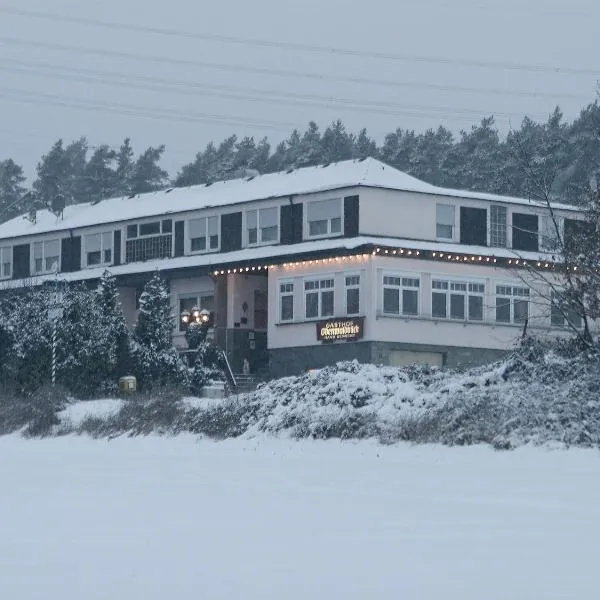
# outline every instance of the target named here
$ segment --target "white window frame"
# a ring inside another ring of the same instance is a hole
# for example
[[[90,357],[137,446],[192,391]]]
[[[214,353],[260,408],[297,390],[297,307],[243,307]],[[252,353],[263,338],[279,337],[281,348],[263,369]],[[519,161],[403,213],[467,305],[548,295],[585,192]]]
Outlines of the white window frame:
[[[305,239],[310,239],[310,240],[344,236],[343,235],[344,231],[344,202],[342,197],[336,197],[332,198],[322,198],[324,199],[306,201],[304,205],[304,217]],[[327,219],[327,233],[311,235],[310,232],[309,207],[313,204],[317,204],[320,202],[332,202],[338,200],[340,209],[340,231],[332,233],[331,228],[332,217]]]
[[[156,237],[169,235],[174,236],[174,219],[171,217],[163,217],[149,218],[125,224],[124,231],[124,237],[126,241],[144,238]],[[147,225],[158,222],[160,227],[160,233],[140,234],[140,228],[142,226]],[[129,237],[128,230],[130,226],[137,226],[137,235],[133,237]],[[164,221],[171,221],[171,232],[164,232]]]
[[[0,279],[9,279],[12,277],[13,269],[13,261],[12,246],[2,246],[0,249]],[[8,263],[8,274],[5,267]]]
[[[361,286],[362,280],[361,273],[347,273],[343,273],[344,279],[344,302],[345,314],[348,316],[356,316],[361,314],[362,303],[362,299]],[[358,312],[348,312],[348,291],[353,289],[358,290]],[[348,280],[353,278],[358,278],[358,282],[352,283],[348,283]]]
[[[250,247],[278,244],[280,241],[280,205],[275,206],[264,206],[257,208],[249,208],[244,212],[245,234],[246,245]],[[261,227],[261,212],[267,210],[276,210],[276,224],[277,234],[276,239],[263,241],[262,236],[263,227]],[[248,215],[251,212],[256,212],[257,218],[257,241],[252,243],[250,242],[249,238]]]
[[[491,204],[488,213],[489,226],[488,229],[488,243],[489,247],[493,247],[506,248],[509,246],[509,241],[508,237],[509,229],[508,225],[510,216],[509,212],[508,207],[502,204]],[[505,214],[504,229],[504,244],[493,244],[493,225],[492,214],[495,209],[504,209]],[[511,233],[512,235],[512,228]]]
[[[453,241],[456,237],[456,233],[457,229],[456,224],[456,219],[457,207],[455,204],[438,202],[436,205],[436,213],[435,232],[436,240],[443,241]],[[451,207],[453,212],[453,221],[450,225],[452,229],[450,237],[446,237],[438,235],[438,225],[447,226],[449,225],[446,223],[439,223],[438,212],[438,207]]]
[[[82,242],[83,250],[82,264],[87,268],[97,268],[103,265],[112,265],[114,261],[114,256],[115,252],[114,247],[114,232],[105,230],[103,231],[93,232],[84,234]],[[89,236],[100,235],[100,251],[101,259],[99,263],[90,265],[88,262],[88,251],[87,246]],[[105,250],[111,250],[111,260],[106,262],[105,258]],[[104,243],[105,241],[105,236],[109,236],[109,247],[105,247]]]
[[[199,216],[193,217],[186,220],[187,248],[189,254],[205,254],[215,252],[219,252],[221,247],[221,230],[220,215],[213,215]],[[197,238],[191,235],[192,222],[204,220],[204,234],[207,244],[205,250],[192,250],[192,240]],[[210,238],[208,228],[209,219],[216,219],[217,223],[217,244],[216,248],[210,247]]]
[[[380,278],[381,299],[380,306],[382,315],[391,317],[410,318],[418,318],[422,313],[421,305],[422,301],[422,278],[420,273],[412,273],[388,271],[383,271]],[[385,312],[385,301],[384,297],[386,288],[397,289],[399,296],[399,313]],[[417,313],[404,313],[404,307],[403,290],[417,290]],[[386,283],[386,278],[400,279],[400,286],[389,282]],[[405,285],[404,280],[418,281],[418,286],[409,285]]]
[[[302,281],[302,286],[304,301],[304,309],[303,316],[306,321],[312,321],[331,318],[335,316],[336,312],[335,283],[335,275],[331,273],[329,274],[322,274],[304,277]],[[317,293],[317,315],[313,317],[307,316],[307,295]],[[331,292],[333,295],[333,300],[332,313],[327,315],[323,315],[323,302],[322,297],[324,292]],[[306,289],[306,284],[310,282],[318,283],[318,288]],[[332,281],[332,285],[325,287],[320,283]]]
[[[61,238],[47,238],[47,239],[35,241],[32,243],[31,262],[30,260],[31,267],[31,271],[35,276],[40,275],[58,272],[60,272],[61,266]],[[47,268],[46,265],[48,258],[46,250],[47,245],[55,242],[58,246],[58,253],[56,267]],[[42,250],[42,270],[36,270],[36,254],[35,250],[37,244],[41,244]]]
[[[526,300],[528,304],[527,316],[527,320],[531,320],[532,290],[523,284],[518,284],[514,282],[494,282],[494,307],[493,322],[497,325],[513,325],[522,326],[525,322],[521,320],[515,321],[515,302],[518,301]],[[498,321],[497,316],[498,298],[510,299],[509,309],[510,311],[510,321]],[[498,287],[511,288],[511,293],[498,293]],[[523,290],[527,290],[527,294],[521,294]],[[521,291],[515,294],[515,290]]]
[[[278,323],[290,323],[294,322],[296,314],[295,311],[295,281],[292,279],[279,279],[277,282],[278,315]],[[292,300],[292,317],[289,319],[283,319],[282,302],[282,298],[285,296],[291,296]],[[291,286],[291,290],[282,291],[282,286]]]
[[[485,301],[486,295],[485,280],[481,279],[453,277],[446,275],[439,275],[431,274],[431,315],[433,320],[451,321],[458,322],[485,323],[486,317],[486,310]],[[433,314],[433,293],[444,293],[446,297],[446,317],[438,316]],[[451,295],[462,295],[464,298],[464,318],[451,317]],[[474,319],[470,318],[469,302],[469,297],[478,297],[482,299],[482,319]],[[447,285],[446,289],[433,288],[436,281]],[[454,289],[451,288],[457,285],[465,285],[466,290]],[[483,291],[475,290],[473,286],[483,286]]]

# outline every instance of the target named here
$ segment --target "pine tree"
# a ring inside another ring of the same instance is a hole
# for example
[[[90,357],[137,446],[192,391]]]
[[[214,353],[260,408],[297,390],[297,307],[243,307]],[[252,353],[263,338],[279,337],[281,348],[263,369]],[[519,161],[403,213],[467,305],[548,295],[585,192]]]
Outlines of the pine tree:
[[[315,122],[311,121],[307,130],[303,135],[299,144],[298,153],[292,166],[296,168],[319,165],[323,163],[323,148],[321,142],[321,135]]]
[[[26,190],[22,184],[25,182],[25,178],[22,167],[18,165],[11,159],[0,161],[0,221],[6,221],[17,215],[26,211],[23,200]]]
[[[325,131],[321,139],[321,151],[322,161],[326,163],[335,162],[351,159],[353,155],[354,145],[354,139],[353,135],[348,133],[341,120],[338,119],[329,126]]]
[[[106,145],[97,148],[86,165],[83,174],[86,200],[89,202],[94,202],[115,196],[118,190],[117,181],[117,174],[114,167],[117,153]]]
[[[171,382],[185,383],[187,372],[176,350],[172,344],[172,335],[174,323],[167,285],[157,272],[146,285],[140,298],[140,306],[137,320],[134,331],[133,356],[137,376],[141,386],[161,385]]]
[[[371,158],[378,158],[379,152],[375,140],[369,137],[366,128],[363,128],[359,133],[359,134],[355,141],[353,155],[354,158],[363,159],[370,157]]]
[[[140,194],[159,190],[165,187],[168,177],[168,173],[159,166],[159,162],[165,150],[165,146],[149,147],[139,156],[134,165],[129,184],[131,194]]]
[[[117,163],[116,172],[116,187],[115,191],[116,195],[124,196],[131,194],[131,188],[134,169],[134,152],[131,146],[130,139],[126,137],[118,152],[116,158]]]

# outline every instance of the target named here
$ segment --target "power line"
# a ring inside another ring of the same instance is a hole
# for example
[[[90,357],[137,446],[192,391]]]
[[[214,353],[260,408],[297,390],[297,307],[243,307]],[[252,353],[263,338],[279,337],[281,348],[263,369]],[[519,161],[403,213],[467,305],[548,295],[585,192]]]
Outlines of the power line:
[[[413,115],[414,111],[424,115],[461,115],[479,118],[486,114],[493,114],[499,117],[522,117],[522,114],[493,111],[486,112],[473,109],[452,108],[447,106],[417,105],[363,101],[355,101],[351,99],[277,92],[273,90],[248,90],[255,94],[254,96],[247,93],[242,89],[229,86],[211,86],[195,85],[194,89],[168,88],[171,93],[190,95],[214,96],[222,98],[279,105],[283,103],[309,108],[318,106],[334,110],[340,110],[335,104],[341,105],[344,109],[390,116],[403,116],[408,113]],[[105,85],[162,92],[166,91],[164,85],[160,85],[164,80],[143,77],[142,80],[158,81],[159,85],[135,83],[123,78],[127,77],[100,71],[101,77],[88,76],[68,73],[74,70],[76,74],[85,70],[59,67],[52,67],[50,73],[34,69],[8,66],[0,64],[0,70],[32,74],[39,76]],[[66,74],[51,72],[57,69],[67,71]]]
[[[496,88],[477,88],[416,82],[392,81],[357,78],[346,78],[337,76],[329,79],[351,83],[370,84],[409,88],[413,88],[445,92],[455,92],[490,95],[510,95],[535,98],[542,97],[550,98],[555,100],[560,98],[584,101],[590,99],[580,94],[538,92],[514,90],[508,91]],[[170,80],[159,78],[91,69],[84,69],[31,61],[25,61],[11,58],[6,60],[11,67],[17,65],[63,71],[72,73],[83,74],[91,73],[107,77],[118,77],[129,81],[134,80],[170,86],[235,91],[240,89],[233,86],[217,85],[208,86],[190,81]],[[324,100],[340,102],[351,102],[369,105],[390,106],[394,103],[387,103],[363,101],[357,101],[310,94],[288,94],[279,91],[252,89],[244,88],[244,90],[256,93],[263,93],[271,96],[278,95],[284,97],[301,97],[308,100]],[[260,74],[266,72],[278,76],[311,78],[321,80],[325,78],[317,74],[294,71],[284,71],[273,69],[259,69]],[[242,65],[224,65],[217,63],[209,63],[201,62],[197,66],[220,69],[225,67],[243,72],[247,72],[252,69]]]
[[[107,29],[183,38],[255,47],[322,54],[368,58],[399,62],[412,62],[428,64],[437,64],[477,68],[510,70],[559,74],[584,75],[599,75],[600,70],[566,67],[468,59],[460,59],[360,50],[349,48],[340,48],[300,43],[265,40],[218,34],[199,33],[168,28],[137,25],[97,19],[64,15],[40,11],[29,10],[6,6],[0,6],[0,12],[22,17],[32,17],[51,21],[91,26]]]

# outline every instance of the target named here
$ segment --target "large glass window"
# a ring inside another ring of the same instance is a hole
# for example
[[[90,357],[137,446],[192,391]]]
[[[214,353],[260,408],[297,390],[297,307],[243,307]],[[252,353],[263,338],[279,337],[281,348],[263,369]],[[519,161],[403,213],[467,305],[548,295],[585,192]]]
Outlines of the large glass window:
[[[216,216],[193,219],[189,221],[188,230],[188,235],[190,243],[190,252],[205,252],[218,250],[219,246],[219,222]]]
[[[279,282],[279,317],[281,322],[293,321],[294,317],[294,282]]]
[[[272,207],[247,211],[246,216],[248,245],[256,245],[272,243],[278,241],[278,226],[279,212],[278,207]]]
[[[478,208],[464,206],[460,208],[460,243],[470,245],[487,246],[487,210]]]
[[[92,266],[112,264],[113,244],[113,236],[112,232],[101,232],[103,233],[91,234],[84,236],[84,243],[86,266]]]
[[[34,242],[34,273],[39,274],[44,273],[55,272],[59,270],[60,258],[60,241],[57,239],[40,242]]]
[[[492,205],[490,208],[490,247],[507,247],[507,209],[505,206],[497,205]]]
[[[455,205],[440,204],[436,204],[436,238],[452,240],[454,235],[455,217]]]
[[[562,328],[567,327],[572,327],[581,328],[583,324],[583,320],[581,315],[573,305],[560,293],[553,291],[551,298],[551,325],[554,327],[558,327]]]
[[[418,278],[384,275],[383,280],[383,314],[415,316],[419,314],[419,293],[420,281]]]
[[[307,213],[308,237],[317,237],[338,234],[342,233],[342,203],[341,199],[332,199],[328,200],[307,202]]]
[[[432,279],[432,318],[445,319],[483,321],[484,289],[484,284],[472,282],[449,281]]]
[[[334,278],[327,278],[306,280],[304,283],[305,297],[305,317],[308,319],[323,317],[330,317],[334,315]]]
[[[357,315],[360,311],[360,275],[351,275],[345,277],[346,307],[346,315]]]
[[[126,262],[136,262],[171,257],[173,244],[172,223],[172,219],[163,219],[165,220],[131,225],[127,225],[126,256]]]
[[[2,247],[0,250],[0,278],[10,278],[12,275],[12,247]]]
[[[496,322],[503,323],[523,323],[529,318],[529,308],[530,292],[528,288],[519,286],[501,285],[496,285]]]

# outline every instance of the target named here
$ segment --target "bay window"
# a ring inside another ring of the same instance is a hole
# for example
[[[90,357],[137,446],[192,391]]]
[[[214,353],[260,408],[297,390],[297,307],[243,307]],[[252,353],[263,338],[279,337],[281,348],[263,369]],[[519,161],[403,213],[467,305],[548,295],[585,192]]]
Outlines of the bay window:
[[[437,279],[432,279],[432,317],[440,319],[483,321],[484,284],[472,282],[449,281]]]
[[[86,266],[93,266],[112,263],[113,243],[113,236],[112,232],[101,232],[103,233],[91,234],[84,236],[84,246]]]
[[[329,317],[334,315],[334,278],[326,278],[305,280],[304,284],[305,298],[305,315],[306,319],[312,319],[322,317]]]
[[[269,207],[260,209],[250,210],[246,212],[247,241],[249,245],[257,245],[277,242],[279,237],[279,229],[278,225],[279,217],[279,211],[278,207]]]
[[[341,234],[342,232],[342,217],[343,211],[341,198],[327,200],[307,202],[307,215],[308,237],[318,237]]]
[[[415,316],[419,314],[419,297],[420,279],[412,277],[391,276],[385,275],[383,278],[383,314],[398,315]]]
[[[219,246],[219,221],[217,216],[190,219],[188,226],[188,232],[190,243],[190,252],[205,252],[218,250]]]
[[[34,250],[33,254],[34,258],[34,273],[38,274],[54,272],[58,271],[60,262],[60,241],[56,239],[34,243]]]

